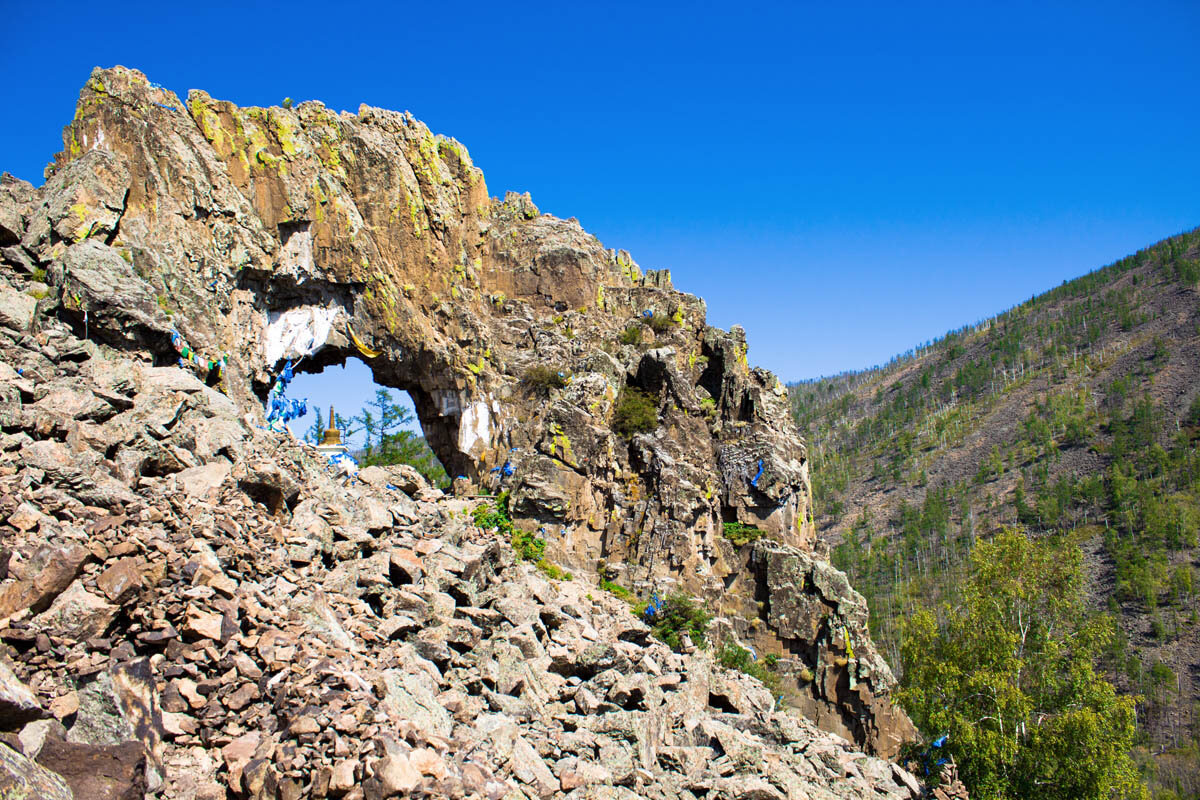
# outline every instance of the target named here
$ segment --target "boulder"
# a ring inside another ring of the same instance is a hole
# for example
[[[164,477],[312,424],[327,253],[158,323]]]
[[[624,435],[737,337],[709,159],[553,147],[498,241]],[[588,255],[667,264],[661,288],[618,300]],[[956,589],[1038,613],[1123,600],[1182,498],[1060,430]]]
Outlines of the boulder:
[[[0,659],[0,729],[9,730],[19,729],[27,723],[46,716],[46,712],[37,700],[33,693],[14,673],[6,662]]]
[[[44,800],[76,800],[90,795],[74,793],[72,785],[56,772],[36,763],[5,744],[0,743],[0,796]]]
[[[28,331],[32,326],[36,310],[37,300],[29,295],[17,291],[5,284],[0,283],[0,324],[19,332]]]

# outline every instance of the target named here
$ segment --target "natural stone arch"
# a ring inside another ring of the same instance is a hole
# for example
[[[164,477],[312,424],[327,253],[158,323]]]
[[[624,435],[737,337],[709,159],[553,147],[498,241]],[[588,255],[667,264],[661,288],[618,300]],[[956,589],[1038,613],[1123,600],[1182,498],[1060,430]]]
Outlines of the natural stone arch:
[[[412,378],[412,368],[392,361],[383,356],[372,358],[365,357],[353,347],[326,346],[311,356],[299,361],[295,367],[296,374],[321,374],[330,367],[343,365],[350,361],[357,361],[367,368],[376,387],[403,392],[412,400],[417,421],[428,444],[451,479],[465,475],[470,481],[476,478],[476,462],[459,448],[462,409],[448,399],[455,393],[447,390],[429,389],[426,382]]]
[[[65,321],[118,348],[173,362],[171,334],[177,329],[198,352],[229,357],[221,386],[249,424],[263,421],[262,398],[286,355],[270,345],[272,324],[287,313],[319,308],[331,316],[313,365],[379,350],[376,381],[410,392],[441,459],[480,487],[511,489],[517,524],[545,527],[548,557],[570,569],[594,571],[601,559],[621,559],[648,588],[704,596],[761,652],[809,634],[816,619],[855,605],[824,593],[799,613],[768,614],[749,600],[763,587],[726,591],[727,577],[743,571],[748,553],[720,535],[722,520],[758,525],[768,535],[754,549],[778,546],[785,562],[812,547],[807,452],[789,416],[785,389],[771,373],[750,367],[744,330],[709,328],[702,300],[674,290],[667,271],[643,272],[625,252],[606,250],[576,222],[541,214],[526,195],[490,200],[481,174],[458,142],[435,135],[409,115],[369,108],[337,115],[315,102],[292,108],[240,108],[193,91],[186,105],[133,70],[95,70],[82,95],[47,184],[22,211],[21,251],[49,272],[56,296],[45,299]],[[652,389],[656,427],[625,437],[613,425],[619,390],[629,384]],[[845,704],[838,643],[817,641],[825,675],[813,697],[824,708]],[[786,598],[835,575],[803,563],[766,584],[795,583],[770,608],[786,609]],[[873,668],[850,690],[874,695],[890,686],[890,674]],[[543,393],[527,390],[534,366],[566,377]],[[890,748],[885,733],[868,734]]]

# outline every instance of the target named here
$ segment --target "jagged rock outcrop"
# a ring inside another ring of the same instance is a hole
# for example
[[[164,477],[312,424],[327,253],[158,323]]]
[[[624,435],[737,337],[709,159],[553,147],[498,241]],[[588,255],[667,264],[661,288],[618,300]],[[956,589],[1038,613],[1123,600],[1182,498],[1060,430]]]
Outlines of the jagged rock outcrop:
[[[20,444],[21,455],[79,502],[104,509],[136,506],[140,481],[184,474],[181,484],[220,487],[229,481],[303,530],[321,530],[321,537],[287,548],[298,558],[330,557],[334,533],[302,505],[306,484],[290,467],[251,457],[246,428],[262,421],[262,400],[286,357],[307,371],[359,357],[380,383],[410,392],[429,442],[462,492],[509,490],[518,524],[543,533],[550,559],[583,574],[602,566],[622,582],[646,592],[677,587],[709,601],[738,640],[784,656],[794,678],[788,692],[820,725],[887,756],[912,729],[887,699],[892,680],[863,628],[853,628],[853,659],[833,628],[818,624],[832,612],[857,625],[859,598],[850,590],[804,607],[810,618],[781,617],[782,599],[760,605],[775,580],[750,547],[734,547],[720,532],[725,521],[755,526],[798,559],[812,546],[806,451],[788,416],[785,391],[774,375],[749,366],[744,330],[707,327],[703,301],[673,289],[666,271],[645,272],[625,253],[605,249],[576,222],[540,214],[527,195],[490,200],[482,176],[460,143],[431,133],[410,115],[362,106],[357,114],[335,113],[312,101],[293,108],[240,108],[193,90],[185,103],[132,69],[95,70],[41,189],[7,177],[0,184],[0,255],[15,279],[0,289],[0,325],[38,342],[19,351],[23,372],[0,399],[0,424],[22,426],[33,413],[41,440]],[[175,368],[175,331],[208,360],[227,359],[225,370],[200,371],[201,385]],[[650,424],[622,427],[622,397],[637,393],[650,399]],[[71,608],[88,607],[90,630],[114,624],[92,595],[70,597]],[[143,357],[149,366],[110,372],[109,352]],[[90,388],[55,383],[64,363],[74,365]]]
[[[644,274],[626,254],[606,250],[576,223],[540,214],[527,196],[490,201],[482,175],[458,142],[435,135],[409,115],[370,108],[338,115],[311,101],[290,109],[238,108],[193,90],[185,105],[134,70],[96,70],[85,87],[44,191],[17,205],[26,219],[22,248],[38,263],[61,264],[62,308],[102,342],[140,345],[174,361],[168,333],[176,327],[200,353],[230,355],[224,389],[246,409],[259,404],[283,358],[309,354],[301,369],[362,356],[352,339],[381,354],[365,360],[378,381],[411,393],[428,438],[450,474],[495,489],[508,462],[516,510],[555,528],[562,559],[583,561],[608,554],[649,563],[654,552],[675,571],[709,570],[711,541],[721,520],[741,519],[800,546],[809,541],[806,451],[787,419],[784,389],[771,374],[748,367],[744,332],[707,328],[703,301],[673,290],[666,272]],[[610,428],[613,404],[626,385],[652,392],[659,425],[627,446]],[[566,375],[568,386],[547,393],[521,379],[537,365]],[[620,344],[620,334],[632,325],[643,343]],[[640,324],[654,313],[658,331]]]

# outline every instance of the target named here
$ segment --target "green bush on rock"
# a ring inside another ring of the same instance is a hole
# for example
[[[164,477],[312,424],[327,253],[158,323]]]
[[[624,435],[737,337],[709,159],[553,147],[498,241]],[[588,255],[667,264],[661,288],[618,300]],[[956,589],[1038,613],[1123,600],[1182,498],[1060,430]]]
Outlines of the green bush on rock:
[[[682,647],[682,635],[686,633],[697,647],[704,648],[707,642],[705,631],[713,616],[690,597],[680,592],[670,594],[663,602],[661,608],[650,621],[653,636],[677,651]],[[648,604],[643,604],[636,609],[643,618]]]
[[[508,538],[516,554],[523,560],[543,563],[546,542],[532,533],[515,528],[511,520],[509,509],[509,492],[502,492],[494,501],[481,503],[472,510],[472,518],[476,526],[486,530],[496,530]],[[546,562],[548,566],[565,575],[557,566]],[[551,577],[556,577],[551,574],[539,563],[539,567]]]
[[[615,404],[612,426],[613,430],[624,438],[629,439],[639,433],[646,433],[654,430],[658,427],[657,399],[649,393],[637,388],[627,386],[622,389]]]

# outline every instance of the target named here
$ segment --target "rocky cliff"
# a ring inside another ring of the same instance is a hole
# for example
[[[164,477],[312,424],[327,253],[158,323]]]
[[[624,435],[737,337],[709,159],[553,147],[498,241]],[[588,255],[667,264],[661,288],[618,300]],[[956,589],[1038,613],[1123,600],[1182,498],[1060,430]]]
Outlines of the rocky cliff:
[[[45,670],[76,648],[94,676],[143,657],[147,691],[166,692],[182,677],[208,689],[165,706],[178,744],[223,746],[271,721],[239,767],[212,765],[232,790],[253,793],[243,769],[295,733],[301,746],[342,741],[332,714],[324,713],[312,731],[295,731],[280,690],[319,702],[291,681],[290,657],[320,642],[301,635],[309,627],[373,667],[409,661],[407,646],[432,665],[429,698],[454,688],[468,697],[524,697],[529,678],[500,691],[497,674],[456,684],[442,670],[482,657],[478,648],[496,630],[527,659],[549,658],[552,633],[573,619],[594,640],[657,648],[619,623],[578,584],[544,584],[496,554],[454,516],[465,500],[432,502],[422,513],[366,503],[369,525],[330,486],[285,436],[261,431],[263,399],[287,358],[306,371],[360,357],[379,383],[410,392],[431,445],[464,495],[509,490],[517,523],[546,537],[548,557],[583,576],[604,573],[643,592],[679,589],[706,599],[721,615],[716,632],[778,656],[788,698],[816,724],[887,755],[912,728],[886,698],[893,679],[868,638],[865,606],[837,571],[813,554],[806,452],[787,414],[785,392],[773,375],[748,365],[744,331],[706,327],[703,301],[674,290],[667,272],[642,272],[626,253],[606,250],[575,222],[540,214],[526,195],[493,201],[465,149],[404,114],[363,107],[354,115],[303,102],[297,108],[242,109],[193,91],[185,104],[134,70],[95,70],[40,190],[7,177],[0,184],[0,244],[6,278],[0,321],[7,343],[3,424],[10,472],[8,544],[18,568],[8,580],[11,644]],[[446,554],[465,571],[471,546],[492,552],[484,580],[447,567],[380,566],[381,553]],[[565,665],[529,691],[529,703],[550,703],[591,677]],[[112,550],[133,574],[135,606],[90,582],[117,565]],[[229,723],[225,684],[246,698],[271,697],[270,713]],[[73,590],[70,602],[103,609],[87,627],[43,616]],[[348,682],[340,708],[374,707],[389,690]],[[535,607],[514,619],[495,609],[507,580]],[[477,704],[425,703],[464,724],[481,725]],[[738,546],[721,534],[724,522],[760,529],[768,538]],[[285,772],[311,792],[315,773],[272,764],[278,793]],[[254,618],[292,638],[263,652]],[[640,762],[653,775],[669,723]],[[79,551],[96,519],[108,537]],[[649,402],[649,413],[628,414],[627,397]],[[507,700],[486,700],[491,712],[516,713]],[[528,623],[540,647],[511,635]],[[649,675],[680,658],[659,652]],[[359,754],[354,781],[372,772]],[[56,683],[42,694],[79,693]],[[589,783],[628,785],[610,774]],[[225,589],[196,577],[207,569]],[[311,594],[311,607],[288,598]]]

